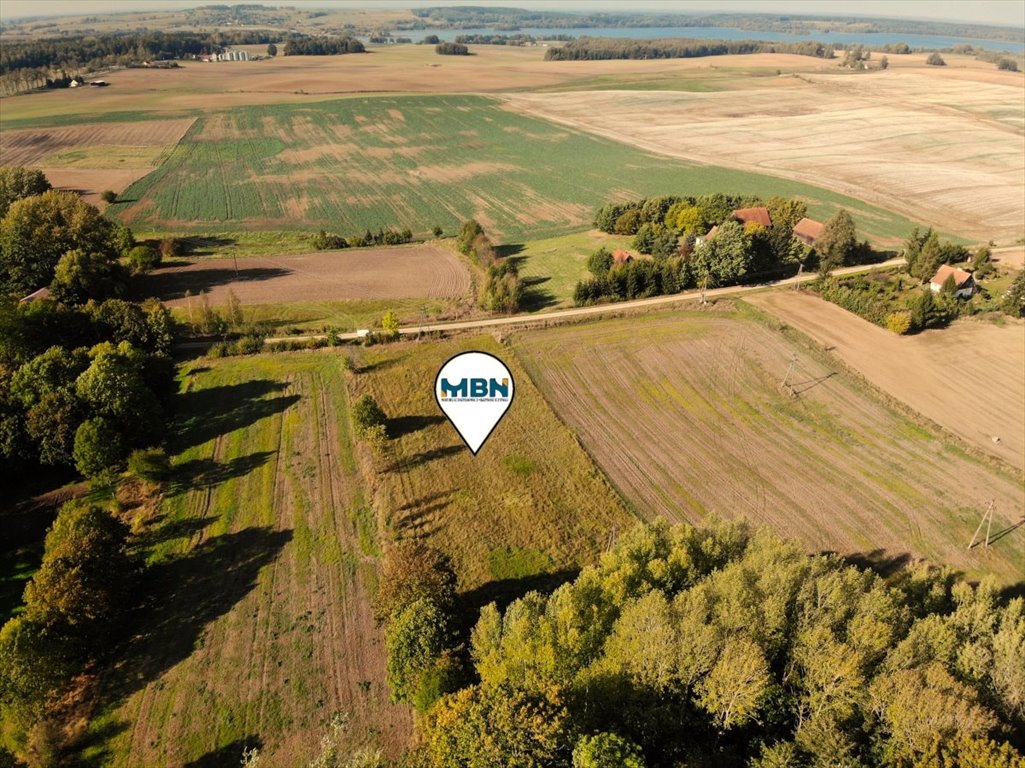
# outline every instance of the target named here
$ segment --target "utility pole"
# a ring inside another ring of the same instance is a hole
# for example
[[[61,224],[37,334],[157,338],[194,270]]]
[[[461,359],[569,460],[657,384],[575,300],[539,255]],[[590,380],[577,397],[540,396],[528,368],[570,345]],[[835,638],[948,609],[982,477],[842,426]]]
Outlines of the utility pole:
[[[967,549],[972,549],[975,545],[979,534],[984,524],[986,524],[985,546],[990,547],[991,531],[994,507],[994,501],[991,500],[985,513],[984,513]]]
[[[797,363],[798,359],[796,354],[793,354],[787,371],[785,376],[781,382],[780,387],[781,389],[789,391],[792,397],[797,395],[789,383],[790,377]]]

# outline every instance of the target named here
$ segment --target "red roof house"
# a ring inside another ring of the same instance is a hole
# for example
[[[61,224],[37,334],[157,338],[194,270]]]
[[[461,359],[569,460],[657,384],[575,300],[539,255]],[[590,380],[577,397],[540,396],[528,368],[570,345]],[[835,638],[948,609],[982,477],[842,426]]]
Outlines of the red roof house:
[[[930,289],[935,293],[941,291],[948,278],[953,277],[955,288],[955,296],[959,298],[969,298],[976,292],[977,288],[972,273],[945,264],[940,266],[936,274],[930,281]]]
[[[36,301],[50,299],[51,297],[51,290],[47,287],[43,287],[27,295],[19,300],[19,304],[31,303]]]
[[[810,246],[814,246],[815,242],[821,235],[824,225],[812,219],[805,217],[800,220],[793,228],[793,236],[806,245]]]
[[[624,264],[632,261],[633,259],[632,255],[628,252],[624,250],[616,250],[613,254],[613,264]]]
[[[743,224],[753,223],[757,223],[766,228],[771,228],[772,224],[771,217],[766,207],[754,207],[734,210],[731,215]]]

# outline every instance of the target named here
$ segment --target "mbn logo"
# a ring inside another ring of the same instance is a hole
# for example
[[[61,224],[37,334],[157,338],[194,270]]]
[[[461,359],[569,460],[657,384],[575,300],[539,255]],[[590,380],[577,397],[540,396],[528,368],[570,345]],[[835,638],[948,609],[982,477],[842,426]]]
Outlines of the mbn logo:
[[[446,378],[441,379],[441,397],[470,397],[477,398],[492,397],[509,397],[509,379],[503,378],[500,382],[493,378],[486,379],[482,378],[464,378],[452,383]]]

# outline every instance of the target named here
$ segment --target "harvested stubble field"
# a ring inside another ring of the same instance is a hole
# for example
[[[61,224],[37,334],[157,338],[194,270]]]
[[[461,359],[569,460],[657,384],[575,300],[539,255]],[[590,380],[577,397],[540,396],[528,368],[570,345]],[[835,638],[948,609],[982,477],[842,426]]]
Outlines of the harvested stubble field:
[[[139,297],[156,296],[172,307],[186,307],[191,300],[185,296],[205,293],[213,306],[226,304],[229,289],[244,305],[321,301],[460,297],[468,295],[471,285],[467,269],[455,252],[443,246],[425,245],[409,245],[396,247],[349,249],[278,257],[250,257],[237,262],[231,259],[198,259],[186,264],[161,268],[138,280],[134,290]]]
[[[42,170],[55,188],[77,191],[89,202],[96,204],[102,192],[109,189],[120,192],[158,167],[193,123],[192,117],[170,120],[91,124],[0,131],[0,165],[37,167]]]
[[[392,437],[385,452],[375,458],[371,486],[381,524],[391,538],[423,537],[452,556],[469,612],[502,590],[527,591],[531,578],[573,569],[593,560],[609,540],[610,531],[627,529],[635,520],[571,434],[552,411],[513,356],[491,337],[481,336],[418,344],[406,342],[367,349],[351,382],[353,398],[364,392],[372,393],[389,418],[388,429]],[[476,457],[472,455],[439,410],[433,395],[433,381],[442,364],[453,355],[466,350],[481,350],[501,356],[512,372],[516,384],[515,403]]]
[[[199,116],[210,111],[250,105],[314,103],[346,94],[389,93],[452,93],[454,85],[464,93],[490,93],[533,88],[590,87],[598,77],[632,83],[693,83],[695,88],[729,89],[753,76],[774,76],[777,69],[804,72],[834,70],[835,62],[787,54],[763,54],[702,59],[557,62],[544,62],[544,49],[509,46],[475,46],[473,57],[437,56],[430,45],[391,45],[372,48],[369,54],[337,56],[283,56],[256,62],[187,63],[175,70],[127,69],[104,74],[111,87],[50,91],[3,99],[0,123],[5,129],[31,124],[95,121],[124,111],[149,110],[166,114]]]
[[[753,294],[746,299],[820,342],[868,381],[977,448],[994,455],[1025,472],[1025,323],[1008,320],[1001,326],[979,321],[961,321],[948,328],[929,330],[911,337],[898,336],[814,295],[785,291]]]
[[[411,727],[408,709],[390,704],[384,677],[385,654],[381,632],[371,615],[370,596],[377,571],[378,540],[352,450],[342,361],[338,356],[293,354],[218,361],[184,368],[174,441],[173,474],[148,544],[153,606],[108,683],[108,710],[92,724],[95,744],[85,757],[113,766],[170,765],[238,765],[243,745],[262,744],[261,765],[296,766],[311,758],[334,713],[348,712],[356,740],[367,739],[395,756],[406,743]]]
[[[1013,530],[989,548],[965,549],[990,499],[995,499],[994,533],[1017,524],[1025,499],[1020,477],[1009,468],[973,457],[941,434],[892,409],[876,391],[832,366],[815,348],[753,319],[749,313],[718,305],[713,312],[665,314],[515,334],[512,347],[546,397],[627,499],[631,499],[644,516],[696,522],[709,512],[728,517],[742,516],[804,541],[812,549],[856,553],[886,562],[910,555],[951,566],[975,577],[988,573],[1005,582],[1021,580],[1025,529]],[[793,359],[789,383],[799,395],[792,397],[780,388]]]
[[[1025,80],[1021,74],[963,67],[964,58],[951,57],[951,76],[935,67],[902,66],[858,75],[817,73],[772,79],[752,78],[742,91],[712,93],[632,92],[616,90],[569,93],[519,93],[506,97],[513,108],[670,156],[800,180],[863,199],[963,237],[982,240],[1013,241],[1025,234]]]
[[[653,194],[726,192],[804,197],[820,217],[843,205],[852,209],[867,233],[877,235],[909,231],[912,222],[832,192],[789,180],[672,160],[507,110],[491,98],[475,96],[409,96],[348,99],[303,106],[285,105],[243,108],[199,118],[162,167],[128,189],[129,202],[115,206],[116,215],[133,227],[158,230],[217,231],[229,226],[256,229],[325,229],[346,235],[383,226],[407,227],[420,234],[439,224],[449,232],[468,217],[476,217],[490,234],[508,243],[584,229],[590,222],[594,208],[610,198],[633,198]]]

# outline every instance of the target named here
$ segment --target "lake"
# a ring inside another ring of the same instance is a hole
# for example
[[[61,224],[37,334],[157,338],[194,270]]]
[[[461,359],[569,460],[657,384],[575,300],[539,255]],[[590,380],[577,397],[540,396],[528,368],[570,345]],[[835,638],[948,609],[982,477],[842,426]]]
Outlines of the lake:
[[[418,41],[428,34],[434,34],[444,41],[453,41],[460,35],[525,34],[540,38],[550,35],[563,35],[643,39],[674,38],[737,40],[761,40],[775,42],[797,42],[811,40],[843,46],[860,43],[870,47],[903,42],[913,48],[948,48],[961,44],[998,51],[1007,51],[1020,54],[1025,52],[1025,43],[1006,41],[927,35],[887,33],[840,33],[824,32],[807,35],[718,27],[638,27],[543,29],[525,27],[514,32],[490,28],[400,31],[393,34]]]

